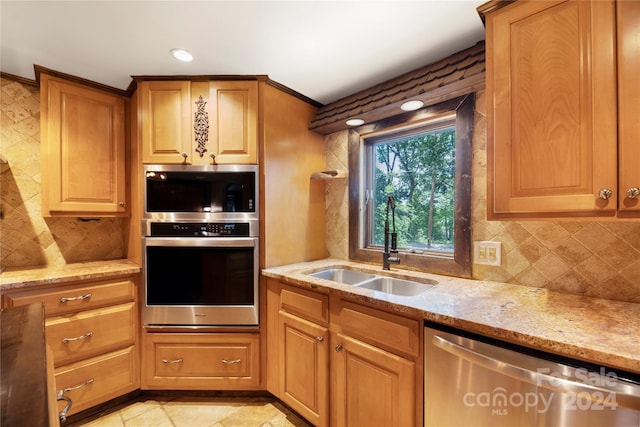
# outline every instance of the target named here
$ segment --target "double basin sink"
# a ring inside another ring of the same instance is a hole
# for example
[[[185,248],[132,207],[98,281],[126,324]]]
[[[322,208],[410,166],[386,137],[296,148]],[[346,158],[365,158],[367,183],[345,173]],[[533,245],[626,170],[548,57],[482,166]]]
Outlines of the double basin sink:
[[[426,283],[384,276],[343,268],[331,268],[320,271],[306,274],[312,277],[323,279],[389,294],[401,296],[416,296],[430,289],[430,288],[438,282],[426,279]]]

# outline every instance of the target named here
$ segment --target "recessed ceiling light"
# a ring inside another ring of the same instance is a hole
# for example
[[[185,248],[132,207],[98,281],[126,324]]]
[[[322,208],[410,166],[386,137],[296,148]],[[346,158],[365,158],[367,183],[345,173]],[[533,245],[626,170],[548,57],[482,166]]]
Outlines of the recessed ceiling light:
[[[418,100],[412,100],[406,102],[402,104],[400,108],[405,111],[414,111],[422,107],[424,104],[422,101]]]
[[[350,119],[346,121],[346,124],[349,126],[359,126],[363,124],[364,124],[364,120],[356,118],[352,119]]]
[[[183,49],[175,48],[177,49],[172,49],[170,52],[173,57],[178,60],[182,62],[191,62],[193,59],[193,55],[187,51]]]

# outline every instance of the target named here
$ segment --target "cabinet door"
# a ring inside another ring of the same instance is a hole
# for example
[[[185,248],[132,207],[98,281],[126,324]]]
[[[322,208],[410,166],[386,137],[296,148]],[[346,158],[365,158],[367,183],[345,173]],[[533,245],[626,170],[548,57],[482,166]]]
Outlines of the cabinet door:
[[[140,83],[140,96],[139,100],[143,163],[150,164],[170,164],[191,163],[192,156],[191,145],[191,107],[190,103],[191,93],[191,83],[187,81],[145,81]]]
[[[236,163],[241,164],[257,164],[257,120],[258,98],[258,83],[254,81],[216,81],[210,83],[210,99],[212,114],[210,129],[211,149],[215,156],[215,162],[222,164]]]
[[[414,362],[340,334],[332,334],[331,363],[332,367],[331,416],[331,425],[348,427],[381,426],[417,426],[415,403],[416,383],[416,370]]]
[[[640,74],[640,2],[636,1],[617,1],[618,50],[619,132],[619,148],[620,152],[619,161],[619,180],[620,186],[619,209],[622,215],[640,216],[640,195],[636,195],[640,190],[640,135],[640,82],[638,78]]]
[[[96,215],[123,215],[127,213],[126,209],[124,116],[125,112],[124,98],[43,74],[41,78],[41,98],[42,112],[41,120],[42,210],[44,216],[81,214]]]
[[[516,2],[487,15],[487,91],[489,103],[487,108],[488,218],[527,216],[559,216],[578,213],[586,215],[615,215],[617,197],[617,159],[615,45],[615,9],[613,1],[588,1]],[[601,190],[611,190],[609,199]]]
[[[328,359],[328,329],[289,314],[280,310],[279,317],[279,382],[280,398],[287,404],[316,426],[328,426],[328,374],[329,370]]]

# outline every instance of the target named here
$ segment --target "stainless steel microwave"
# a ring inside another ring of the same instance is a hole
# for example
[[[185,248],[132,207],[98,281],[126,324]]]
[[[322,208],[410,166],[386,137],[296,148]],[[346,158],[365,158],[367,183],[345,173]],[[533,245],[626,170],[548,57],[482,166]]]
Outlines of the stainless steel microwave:
[[[259,170],[257,165],[213,165],[205,166],[183,165],[144,165],[144,220],[160,221],[190,220],[197,221],[243,221],[258,220]]]

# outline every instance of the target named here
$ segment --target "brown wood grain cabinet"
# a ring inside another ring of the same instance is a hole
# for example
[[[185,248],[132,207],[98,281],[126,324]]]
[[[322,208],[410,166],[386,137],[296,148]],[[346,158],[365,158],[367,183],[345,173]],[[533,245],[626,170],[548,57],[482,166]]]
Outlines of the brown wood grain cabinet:
[[[617,51],[618,59],[617,63],[618,77],[618,124],[619,164],[619,189],[622,193],[618,200],[618,207],[620,214],[640,217],[640,154],[640,81],[638,77],[640,73],[640,1],[618,1],[616,5],[617,11]]]
[[[297,289],[283,284],[276,280],[268,279],[267,302],[267,338],[268,342],[267,367],[267,386],[270,391],[316,426],[329,426],[329,358],[330,354],[328,296],[320,293]]]
[[[640,177],[636,168],[629,166],[638,160],[638,126],[630,125],[629,117],[635,111],[637,115],[638,83],[628,77],[640,73],[637,61],[625,59],[624,46],[636,43],[628,49],[637,53],[637,27],[622,17],[621,10],[638,8],[636,2],[592,1],[520,1],[486,12],[487,100],[488,218],[586,216],[615,217],[619,211],[640,211],[638,199],[627,196],[628,188],[640,186]],[[635,36],[623,35],[626,26],[634,26]],[[626,125],[618,136],[618,125]],[[617,87],[617,77],[623,84]],[[635,133],[635,143],[634,138],[625,133]],[[616,77],[616,58],[619,70]]]
[[[210,122],[210,138],[211,144],[210,153],[205,153],[204,157],[211,153],[215,155],[215,162],[222,164],[257,164],[257,138],[258,128],[257,124],[258,108],[258,81],[211,81],[209,85],[209,98],[212,111]]]
[[[42,73],[40,77],[41,101],[41,160],[42,212],[44,216],[124,216],[128,214],[125,175],[125,101],[123,97]]]
[[[67,415],[71,415],[135,390],[139,388],[138,323],[135,303],[136,287],[133,277],[126,276],[107,280],[70,282],[69,284],[50,287],[40,287],[11,291],[3,295],[3,306],[10,307],[31,304],[35,302],[43,302],[45,313],[45,332],[47,344],[53,357],[56,390],[64,390],[64,395],[72,398],[73,404]],[[63,410],[65,401],[58,402],[58,411]]]
[[[139,84],[138,91],[139,97],[138,104],[138,124],[141,128],[142,150],[142,163],[157,164],[189,163],[191,152],[191,81],[171,81],[144,81]]]
[[[267,279],[267,340],[278,344],[269,344],[267,384],[269,391],[317,426],[394,425],[422,426],[422,378],[421,321],[318,292],[293,287],[272,279]]]
[[[139,111],[142,145],[142,162],[149,164],[188,164],[199,165],[222,164],[257,164],[257,144],[258,82],[250,80],[208,81],[168,80],[166,81],[141,81],[139,87]],[[199,140],[205,150],[199,150]]]
[[[142,389],[169,390],[255,390],[260,388],[260,333],[182,333],[178,332],[156,333],[145,331],[142,337]]]

